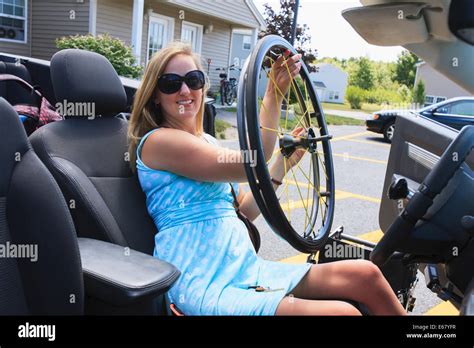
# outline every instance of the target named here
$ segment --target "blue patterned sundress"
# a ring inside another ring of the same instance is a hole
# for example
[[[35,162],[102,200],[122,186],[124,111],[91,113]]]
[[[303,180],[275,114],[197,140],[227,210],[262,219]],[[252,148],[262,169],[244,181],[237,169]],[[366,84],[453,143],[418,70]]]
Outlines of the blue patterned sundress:
[[[181,276],[167,293],[170,302],[175,304],[185,315],[274,315],[280,302],[300,281],[310,268],[312,264],[285,264],[280,262],[264,260],[256,254],[245,225],[236,215],[229,183],[215,182],[200,182],[171,172],[149,168],[142,161],[140,155],[143,144],[149,135],[161,128],[157,128],[147,133],[141,140],[137,149],[137,168],[139,181],[146,196],[147,209],[158,230],[155,239],[154,256],[175,265],[181,272]],[[208,134],[203,134],[206,141],[218,146],[218,140]],[[252,286],[261,286],[271,291],[256,291]],[[238,195],[238,183],[232,183],[234,189]]]

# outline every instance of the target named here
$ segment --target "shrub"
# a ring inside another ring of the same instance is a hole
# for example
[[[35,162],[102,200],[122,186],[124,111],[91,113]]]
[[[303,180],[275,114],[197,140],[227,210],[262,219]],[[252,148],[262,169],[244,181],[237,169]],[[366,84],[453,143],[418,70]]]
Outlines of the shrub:
[[[142,74],[142,67],[137,65],[130,46],[127,46],[124,42],[117,38],[113,38],[108,34],[98,35],[100,36],[86,35],[78,35],[60,38],[56,39],[56,44],[57,48],[62,49],[75,48],[95,52],[102,55],[108,59],[118,74],[118,75],[126,77],[137,78]]]
[[[397,92],[403,102],[410,102],[412,98],[412,94],[411,90],[407,86],[402,84],[398,89]]]
[[[358,87],[354,86],[348,86],[346,92],[346,99],[350,105],[352,109],[359,109],[361,108],[361,104],[365,97],[365,93],[364,90]]]
[[[366,91],[364,101],[368,103],[377,104],[383,104],[398,103],[402,101],[400,94],[398,94],[396,90],[393,90],[381,88],[376,88],[378,89],[373,89],[369,91]]]

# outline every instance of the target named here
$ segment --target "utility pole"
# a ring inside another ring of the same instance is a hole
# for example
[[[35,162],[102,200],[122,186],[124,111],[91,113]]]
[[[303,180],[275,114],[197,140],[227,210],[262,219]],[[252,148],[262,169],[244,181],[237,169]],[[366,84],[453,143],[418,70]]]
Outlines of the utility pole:
[[[290,41],[291,45],[294,46],[294,44],[296,37],[297,21],[299,4],[299,0],[294,0],[294,5],[293,10],[294,14],[292,24],[291,40]]]
[[[293,9],[294,15],[293,15],[291,32],[290,43],[293,47],[296,38],[297,20],[299,4],[299,0],[294,0],[294,5]],[[288,106],[286,103],[285,98],[282,103],[281,109],[281,113],[286,113],[288,112],[288,118],[290,119],[294,119],[294,112],[289,110],[288,110]],[[289,94],[288,92],[287,96],[288,98]]]

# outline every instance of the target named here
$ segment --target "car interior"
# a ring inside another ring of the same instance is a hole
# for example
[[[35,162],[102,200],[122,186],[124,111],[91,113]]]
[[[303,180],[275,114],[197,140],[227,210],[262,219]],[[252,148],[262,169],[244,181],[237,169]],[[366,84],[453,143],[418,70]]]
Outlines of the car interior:
[[[152,256],[156,227],[147,212],[144,195],[127,159],[127,118],[137,85],[119,77],[108,60],[95,53],[71,49],[57,52],[49,62],[4,54],[0,54],[0,72],[18,76],[38,87],[53,104],[60,99],[75,103],[94,102],[98,117],[91,119],[78,115],[68,115],[64,120],[41,127],[28,138],[13,105],[24,103],[35,104],[33,96],[11,81],[0,82],[0,243],[37,244],[40,257],[36,263],[21,259],[0,258],[0,315],[171,315],[165,294],[181,274],[176,267]],[[416,1],[360,0],[363,6],[346,10],[341,14],[368,43],[385,46],[399,45],[408,49],[460,85],[474,93],[474,69],[460,69],[473,58],[472,33],[449,15],[451,0],[433,0],[429,4]],[[474,227],[462,221],[465,216],[473,215],[474,177],[474,153],[471,152],[447,186],[437,198],[411,238],[399,250],[427,256],[423,265],[436,264],[441,285],[459,298],[473,289],[474,268],[465,266],[474,264]],[[387,231],[400,212],[399,199],[406,200],[415,193],[442,156],[449,144],[459,135],[459,131],[421,117],[402,116],[397,118],[384,184],[384,193],[403,179],[406,183],[407,194],[396,199],[383,194],[378,219],[383,232]],[[464,256],[455,259],[427,257],[443,255],[454,242],[462,244]],[[206,105],[204,130],[213,136],[215,111],[212,105]],[[398,10],[410,19],[409,25],[399,26]],[[464,303],[464,313],[473,307],[470,303]]]

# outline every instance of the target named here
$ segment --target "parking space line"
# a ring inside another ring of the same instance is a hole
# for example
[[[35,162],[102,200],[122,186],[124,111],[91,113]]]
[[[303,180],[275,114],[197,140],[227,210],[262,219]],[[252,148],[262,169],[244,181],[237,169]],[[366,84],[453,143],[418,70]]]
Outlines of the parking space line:
[[[383,234],[383,232],[379,229],[374,231],[373,231],[361,234],[362,235],[357,235],[357,239],[358,238],[374,243],[378,243],[378,241],[382,238]]]
[[[362,200],[376,203],[380,203],[381,199],[373,197],[358,194],[346,191],[340,190],[336,190],[336,200],[339,193],[340,197],[349,198],[353,198]],[[298,181],[292,180],[284,180],[285,184],[288,181],[289,184],[294,185],[298,185],[299,187],[303,187],[307,190],[309,184]],[[325,191],[325,187],[320,187],[321,191]],[[344,198],[340,198],[338,199],[342,199]]]
[[[370,132],[366,131],[364,132],[355,133],[343,136],[335,137],[330,141],[332,142],[337,141],[344,140],[348,139],[365,135],[367,135],[371,134]]]
[[[309,254],[300,253],[300,254],[290,257],[279,260],[279,262],[291,264],[299,264],[306,263],[308,255]]]
[[[304,202],[300,199],[301,200],[290,200],[289,203],[286,201],[280,201],[280,205],[281,205],[283,211],[288,212],[288,208],[294,210],[294,209],[298,209],[305,208],[305,206]],[[349,198],[353,198],[352,194],[348,192],[341,192],[336,190],[336,198],[335,196],[336,201]],[[308,200],[309,203],[311,203],[311,200]]]
[[[454,316],[458,316],[459,314],[459,310],[453,305],[449,302],[443,302],[439,304],[431,308],[431,309],[424,313],[424,315],[431,316],[435,315]]]
[[[345,139],[345,141],[361,143],[373,145],[382,147],[389,148],[392,146],[388,144],[377,143],[376,141],[371,141],[359,139]]]
[[[349,159],[364,161],[375,163],[383,164],[386,165],[387,163],[387,161],[377,160],[363,157],[353,156],[352,156],[347,153],[342,154],[334,153],[332,155],[337,157],[341,157]]]
[[[356,193],[351,193],[352,198],[354,198],[366,201],[377,203],[381,204],[381,199],[367,196],[363,195],[355,194]],[[337,193],[340,190],[336,190]]]

